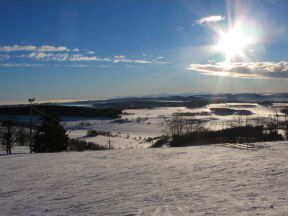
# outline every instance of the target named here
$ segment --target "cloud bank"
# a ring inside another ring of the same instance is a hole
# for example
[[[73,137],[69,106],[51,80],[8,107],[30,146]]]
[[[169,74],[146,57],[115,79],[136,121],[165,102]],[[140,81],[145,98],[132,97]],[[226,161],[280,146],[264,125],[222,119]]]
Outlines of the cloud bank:
[[[274,62],[264,61],[266,62],[240,62],[230,63],[220,62],[213,64],[192,64],[186,69],[190,70],[209,75],[237,77],[248,78],[265,78],[288,79],[288,61]]]

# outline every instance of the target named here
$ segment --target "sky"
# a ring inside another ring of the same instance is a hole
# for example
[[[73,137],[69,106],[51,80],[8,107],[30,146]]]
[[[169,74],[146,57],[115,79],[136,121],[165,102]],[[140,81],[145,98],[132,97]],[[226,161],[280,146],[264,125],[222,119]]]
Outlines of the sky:
[[[288,1],[282,0],[173,0],[74,0],[33,0],[0,0],[0,102],[23,100],[33,97],[39,100],[56,98],[60,99],[67,98],[84,99],[147,95],[193,93],[284,92],[288,92],[288,42],[287,38],[288,28]]]

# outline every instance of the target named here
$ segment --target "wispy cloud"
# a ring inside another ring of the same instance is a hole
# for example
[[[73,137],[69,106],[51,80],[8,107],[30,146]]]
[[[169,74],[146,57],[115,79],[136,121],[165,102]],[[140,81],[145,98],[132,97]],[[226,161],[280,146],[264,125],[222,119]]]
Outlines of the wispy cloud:
[[[38,46],[30,45],[13,45],[11,46],[0,46],[0,52],[8,52],[25,51],[43,52],[67,52],[70,50],[64,46],[60,46],[56,47],[56,46],[45,45],[37,47]]]
[[[176,26],[176,30],[179,32],[183,31],[184,29],[184,27],[182,26]]]
[[[10,58],[10,55],[6,54],[0,54],[0,60],[6,60]]]
[[[5,64],[0,64],[0,67],[40,67],[44,65],[42,64],[34,64],[18,63],[3,63]]]
[[[54,46],[44,45],[40,47],[38,47],[38,51],[41,52],[67,52],[71,49],[69,49],[64,46],[60,46],[56,47]]]
[[[275,62],[271,62],[265,61],[267,62],[240,62],[230,63],[220,62],[213,64],[192,64],[186,69],[202,73],[209,75],[216,75],[236,77],[249,78],[269,78],[288,79],[288,61]]]
[[[55,61],[64,61],[68,59],[69,55],[68,53],[49,53],[39,52],[37,53],[33,52],[28,55],[29,58],[39,60],[52,61],[50,60]]]
[[[117,59],[122,59],[127,58],[123,55],[115,55],[114,58]]]
[[[167,63],[162,61],[164,57],[142,56],[139,58],[129,58],[122,54],[118,54],[111,57],[96,56],[94,51],[85,49],[73,48],[68,48],[64,46],[58,46],[44,45],[40,46],[28,45],[11,45],[7,46],[0,46],[0,60],[10,60],[5,62],[10,64],[1,65],[9,67],[13,65],[16,66],[20,66],[20,64],[12,64],[11,62],[14,60],[18,61],[17,58],[26,58],[31,62],[27,62],[27,65],[36,61],[47,62],[56,62],[54,61],[63,62],[98,62],[115,63],[113,64],[122,63],[147,64],[163,64]],[[13,52],[21,52],[19,53],[15,53]]]
[[[199,19],[194,21],[193,25],[207,25],[212,23],[216,23],[220,21],[225,20],[225,17],[224,16],[216,15],[214,16],[210,16],[202,18]]]
[[[1,46],[0,48],[0,52],[8,52],[23,51],[35,51],[36,49],[36,47],[31,45],[24,46],[18,45],[15,45],[11,46]]]
[[[121,63],[126,63],[145,64],[163,64],[166,62],[160,62],[159,60],[163,59],[165,57],[158,57],[154,59],[150,60],[144,59],[130,59],[128,58],[124,55],[116,55],[112,58],[104,57],[91,56],[87,56],[80,54],[73,54],[75,55],[71,55],[68,59],[70,61],[95,61],[102,62]]]
[[[116,58],[118,59],[113,59],[113,63],[122,63],[120,62],[127,63],[132,63],[145,64],[149,64],[156,63],[158,62],[153,62],[148,60],[142,59],[132,59],[120,58]]]
[[[111,60],[112,59],[106,58],[100,58],[96,56],[87,56],[80,54],[73,54],[75,55],[71,55],[68,60],[71,61],[95,61],[110,62]]]
[[[112,61],[114,63],[128,63],[145,64],[165,64],[168,62],[164,62],[161,60],[165,58],[162,56],[153,58],[149,58],[135,59],[130,59],[123,55],[116,55]]]

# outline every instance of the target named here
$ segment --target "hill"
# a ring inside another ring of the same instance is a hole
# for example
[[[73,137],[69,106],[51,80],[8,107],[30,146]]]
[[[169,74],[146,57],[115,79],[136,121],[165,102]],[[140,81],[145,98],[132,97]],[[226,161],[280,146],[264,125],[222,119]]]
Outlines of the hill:
[[[284,142],[256,144],[256,148],[252,150],[243,150],[224,147],[220,145],[182,148],[127,150],[116,150],[97,152],[38,154],[18,154],[0,157],[1,178],[0,205],[1,215],[116,215],[248,215],[286,215],[288,202],[287,195],[288,189],[288,143]]]

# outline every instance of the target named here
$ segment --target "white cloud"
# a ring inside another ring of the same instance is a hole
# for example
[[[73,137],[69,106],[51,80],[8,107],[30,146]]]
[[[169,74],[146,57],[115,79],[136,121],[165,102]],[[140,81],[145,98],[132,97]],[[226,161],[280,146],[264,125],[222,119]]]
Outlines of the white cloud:
[[[127,58],[123,55],[115,55],[114,58],[116,59],[120,59]]]
[[[118,63],[122,62],[127,63],[131,63],[146,64],[150,64],[154,62],[142,59],[132,59],[118,58],[119,59],[115,59],[114,58],[113,63]],[[155,61],[154,63],[156,63]]]
[[[10,55],[6,54],[0,54],[0,60],[6,60],[10,58]]]
[[[34,58],[38,60],[41,59],[42,59],[46,57],[46,54],[42,52],[38,53],[31,53],[27,56],[30,58]]]
[[[68,59],[69,55],[70,54],[64,53],[59,53],[55,54],[47,54],[48,61],[49,60],[62,61],[66,61]]]
[[[156,57],[155,60],[160,60],[166,58],[162,56],[158,56],[160,57]]]
[[[159,57],[157,57],[151,60],[143,59],[129,59],[125,57],[127,56],[121,55],[115,55],[113,61],[113,63],[128,63],[145,64],[166,64],[166,62],[162,62],[158,61],[165,58],[161,56]]]
[[[68,52],[69,50],[69,49],[63,46],[55,47],[56,46],[44,45],[40,47],[37,49],[37,51],[42,52]]]
[[[274,62],[270,62],[238,62],[230,63],[220,62],[213,64],[191,64],[187,69],[202,73],[209,75],[218,75],[235,77],[252,78],[269,78],[288,79],[288,61]]]
[[[210,16],[206,17],[196,20],[195,21],[193,24],[194,25],[206,25],[211,23],[215,23],[221,21],[225,19],[225,17],[217,15],[218,16]]]
[[[73,64],[69,65],[65,65],[65,67],[69,67],[82,68],[91,66],[92,65],[78,64]]]
[[[0,48],[0,52],[8,52],[25,51],[42,52],[68,52],[69,50],[69,49],[63,46],[55,47],[56,46],[45,45],[38,47],[31,45],[15,45],[11,46],[1,46]]]
[[[184,30],[184,27],[180,26],[176,26],[176,30],[179,32]]]
[[[1,52],[7,52],[22,51],[34,51],[38,48],[36,46],[28,45],[23,46],[19,45],[15,45],[11,46],[1,46],[0,49]]]
[[[49,53],[39,52],[37,53],[30,53],[28,56],[29,58],[39,60],[52,61],[50,60],[55,61],[64,61],[68,59],[69,54],[67,53]]]
[[[145,53],[146,57],[142,56],[137,59],[131,59],[122,54],[116,55],[112,57],[101,57],[93,55],[95,51],[85,50],[86,49],[81,50],[77,48],[69,49],[63,46],[56,47],[56,46],[45,45],[37,47],[35,46],[23,46],[15,45],[13,46],[4,46],[0,47],[0,60],[11,58],[27,58],[31,60],[38,61],[69,61],[78,62],[83,61],[99,62],[122,63],[147,64],[166,64],[166,62],[161,62],[161,60],[165,58],[161,56],[157,57],[149,57]],[[27,51],[28,53],[13,54],[12,52],[11,56],[5,53],[1,54],[1,51],[4,52]]]
[[[69,57],[70,62],[71,61],[97,61],[110,62],[111,60],[112,59],[106,58],[101,58],[94,56],[85,56],[81,54],[75,54]]]
[[[0,67],[39,67],[44,65],[41,64],[26,64],[18,63],[20,64],[16,63],[7,63],[3,64],[0,64]]]
[[[93,61],[104,62],[121,63],[128,63],[145,64],[151,64],[164,63],[162,62],[157,62],[162,58],[153,60],[154,61],[143,59],[128,59],[123,55],[115,55],[113,59],[107,58],[102,58],[95,56],[85,56],[81,54],[73,54],[75,55],[71,55],[69,58],[70,61]]]

